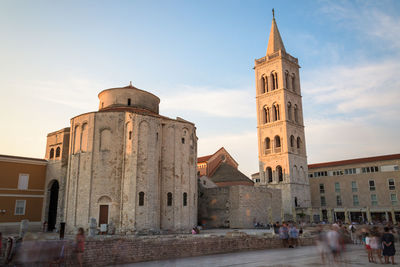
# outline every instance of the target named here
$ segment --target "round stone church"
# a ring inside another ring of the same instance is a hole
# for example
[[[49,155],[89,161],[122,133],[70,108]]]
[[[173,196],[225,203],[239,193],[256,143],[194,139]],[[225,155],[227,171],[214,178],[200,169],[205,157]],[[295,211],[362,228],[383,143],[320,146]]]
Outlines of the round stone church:
[[[180,118],[172,119],[159,114],[160,98],[148,92],[130,85],[125,87],[106,89],[99,93],[99,111],[81,114],[71,119],[70,127],[48,134],[47,140],[46,157],[49,161],[46,179],[47,192],[44,207],[43,221],[48,221],[49,229],[58,227],[60,222],[65,222],[67,232],[74,232],[79,226],[88,229],[91,218],[95,218],[98,225],[105,224],[114,229],[116,233],[133,233],[139,231],[173,231],[177,232],[188,231],[197,224],[197,182],[196,169],[197,141],[195,125]]]

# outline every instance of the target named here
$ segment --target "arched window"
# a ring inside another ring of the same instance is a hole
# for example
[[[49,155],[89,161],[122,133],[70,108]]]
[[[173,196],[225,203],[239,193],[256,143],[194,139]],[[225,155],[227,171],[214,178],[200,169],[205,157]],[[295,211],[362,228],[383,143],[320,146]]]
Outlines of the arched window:
[[[291,135],[290,140],[290,146],[293,147],[294,147],[295,141],[295,139],[293,135]]]
[[[292,107],[291,102],[288,102],[287,107],[287,119],[291,121],[292,119]]]
[[[285,73],[285,81],[286,89],[289,89],[289,74],[287,70]]]
[[[270,112],[268,107],[264,107],[264,123],[266,123],[270,122]]]
[[[56,149],[56,153],[55,157],[58,158],[56,157],[60,157],[60,147],[57,147]]]
[[[259,84],[260,88],[260,92],[261,94],[265,93],[265,80],[263,75],[260,79],[260,83]]]
[[[273,181],[272,176],[272,169],[271,167],[267,167],[266,171],[267,177],[267,178],[268,183],[271,183]]]
[[[273,107],[273,121],[276,121],[280,119],[279,105],[278,104],[274,104]]]
[[[187,194],[185,191],[183,194],[183,206],[187,206]]]
[[[265,138],[265,149],[267,149],[267,150],[271,148],[270,145],[270,138],[266,137],[268,138]]]
[[[274,140],[275,146],[275,148],[277,148],[281,147],[280,137],[278,136],[279,135],[275,136]]]
[[[278,77],[276,72],[272,72],[271,75],[271,82],[272,88],[270,89],[274,90],[278,89]]]
[[[274,74],[275,88],[276,89],[280,88],[278,86],[278,76],[276,72]]]
[[[283,176],[282,167],[278,165],[276,168],[276,172],[278,177],[278,181],[281,182],[283,181]]]
[[[298,116],[298,108],[296,104],[294,107],[294,116],[295,122],[298,122],[299,121]]]
[[[167,194],[167,206],[172,206],[172,194],[173,193],[169,192]]]
[[[49,157],[50,159],[54,158],[54,148],[51,148]]]
[[[266,76],[264,76],[264,92],[269,92],[268,79],[268,77]]]
[[[139,206],[144,206],[144,194],[145,196],[144,192],[139,192]]]
[[[296,90],[295,81],[295,74],[292,74],[291,78],[292,84],[292,89],[295,93]]]
[[[297,137],[297,148],[300,149],[301,147],[301,141],[300,137]]]

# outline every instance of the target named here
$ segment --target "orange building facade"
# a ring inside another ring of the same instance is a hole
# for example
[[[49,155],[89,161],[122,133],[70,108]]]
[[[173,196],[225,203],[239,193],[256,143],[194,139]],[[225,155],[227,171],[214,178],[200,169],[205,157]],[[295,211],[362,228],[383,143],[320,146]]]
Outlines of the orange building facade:
[[[10,225],[16,225],[22,220],[28,220],[33,223],[40,224],[41,219],[43,202],[45,193],[46,165],[47,161],[43,159],[30,158],[4,155],[0,155],[0,227]]]

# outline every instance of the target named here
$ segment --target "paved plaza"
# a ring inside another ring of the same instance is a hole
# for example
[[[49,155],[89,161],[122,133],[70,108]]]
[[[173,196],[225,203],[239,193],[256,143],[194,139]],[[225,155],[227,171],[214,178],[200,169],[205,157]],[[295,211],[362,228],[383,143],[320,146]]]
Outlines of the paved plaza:
[[[349,245],[346,250],[339,265],[322,264],[320,257],[315,246],[302,247],[291,249],[273,249],[223,254],[203,256],[187,258],[156,261],[138,263],[134,264],[118,265],[120,267],[134,267],[138,266],[149,267],[157,267],[161,266],[166,267],[212,267],[233,266],[256,267],[281,267],[304,266],[376,266],[381,264],[368,263],[366,252],[361,245]],[[397,255],[394,260],[399,263],[400,259]]]

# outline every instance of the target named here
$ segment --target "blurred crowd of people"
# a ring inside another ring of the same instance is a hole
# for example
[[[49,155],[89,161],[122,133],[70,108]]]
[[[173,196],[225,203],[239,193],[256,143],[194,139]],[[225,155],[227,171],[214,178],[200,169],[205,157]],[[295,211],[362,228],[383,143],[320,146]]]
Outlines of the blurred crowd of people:
[[[374,263],[396,264],[394,258],[396,252],[395,248],[396,234],[400,243],[400,226],[394,227],[389,223],[385,225],[376,226],[351,224],[348,226],[337,223],[330,225],[319,225],[317,229],[316,244],[323,264],[338,264],[339,262],[343,262],[343,253],[346,247],[345,244],[350,243],[361,245],[365,248],[368,261]]]

